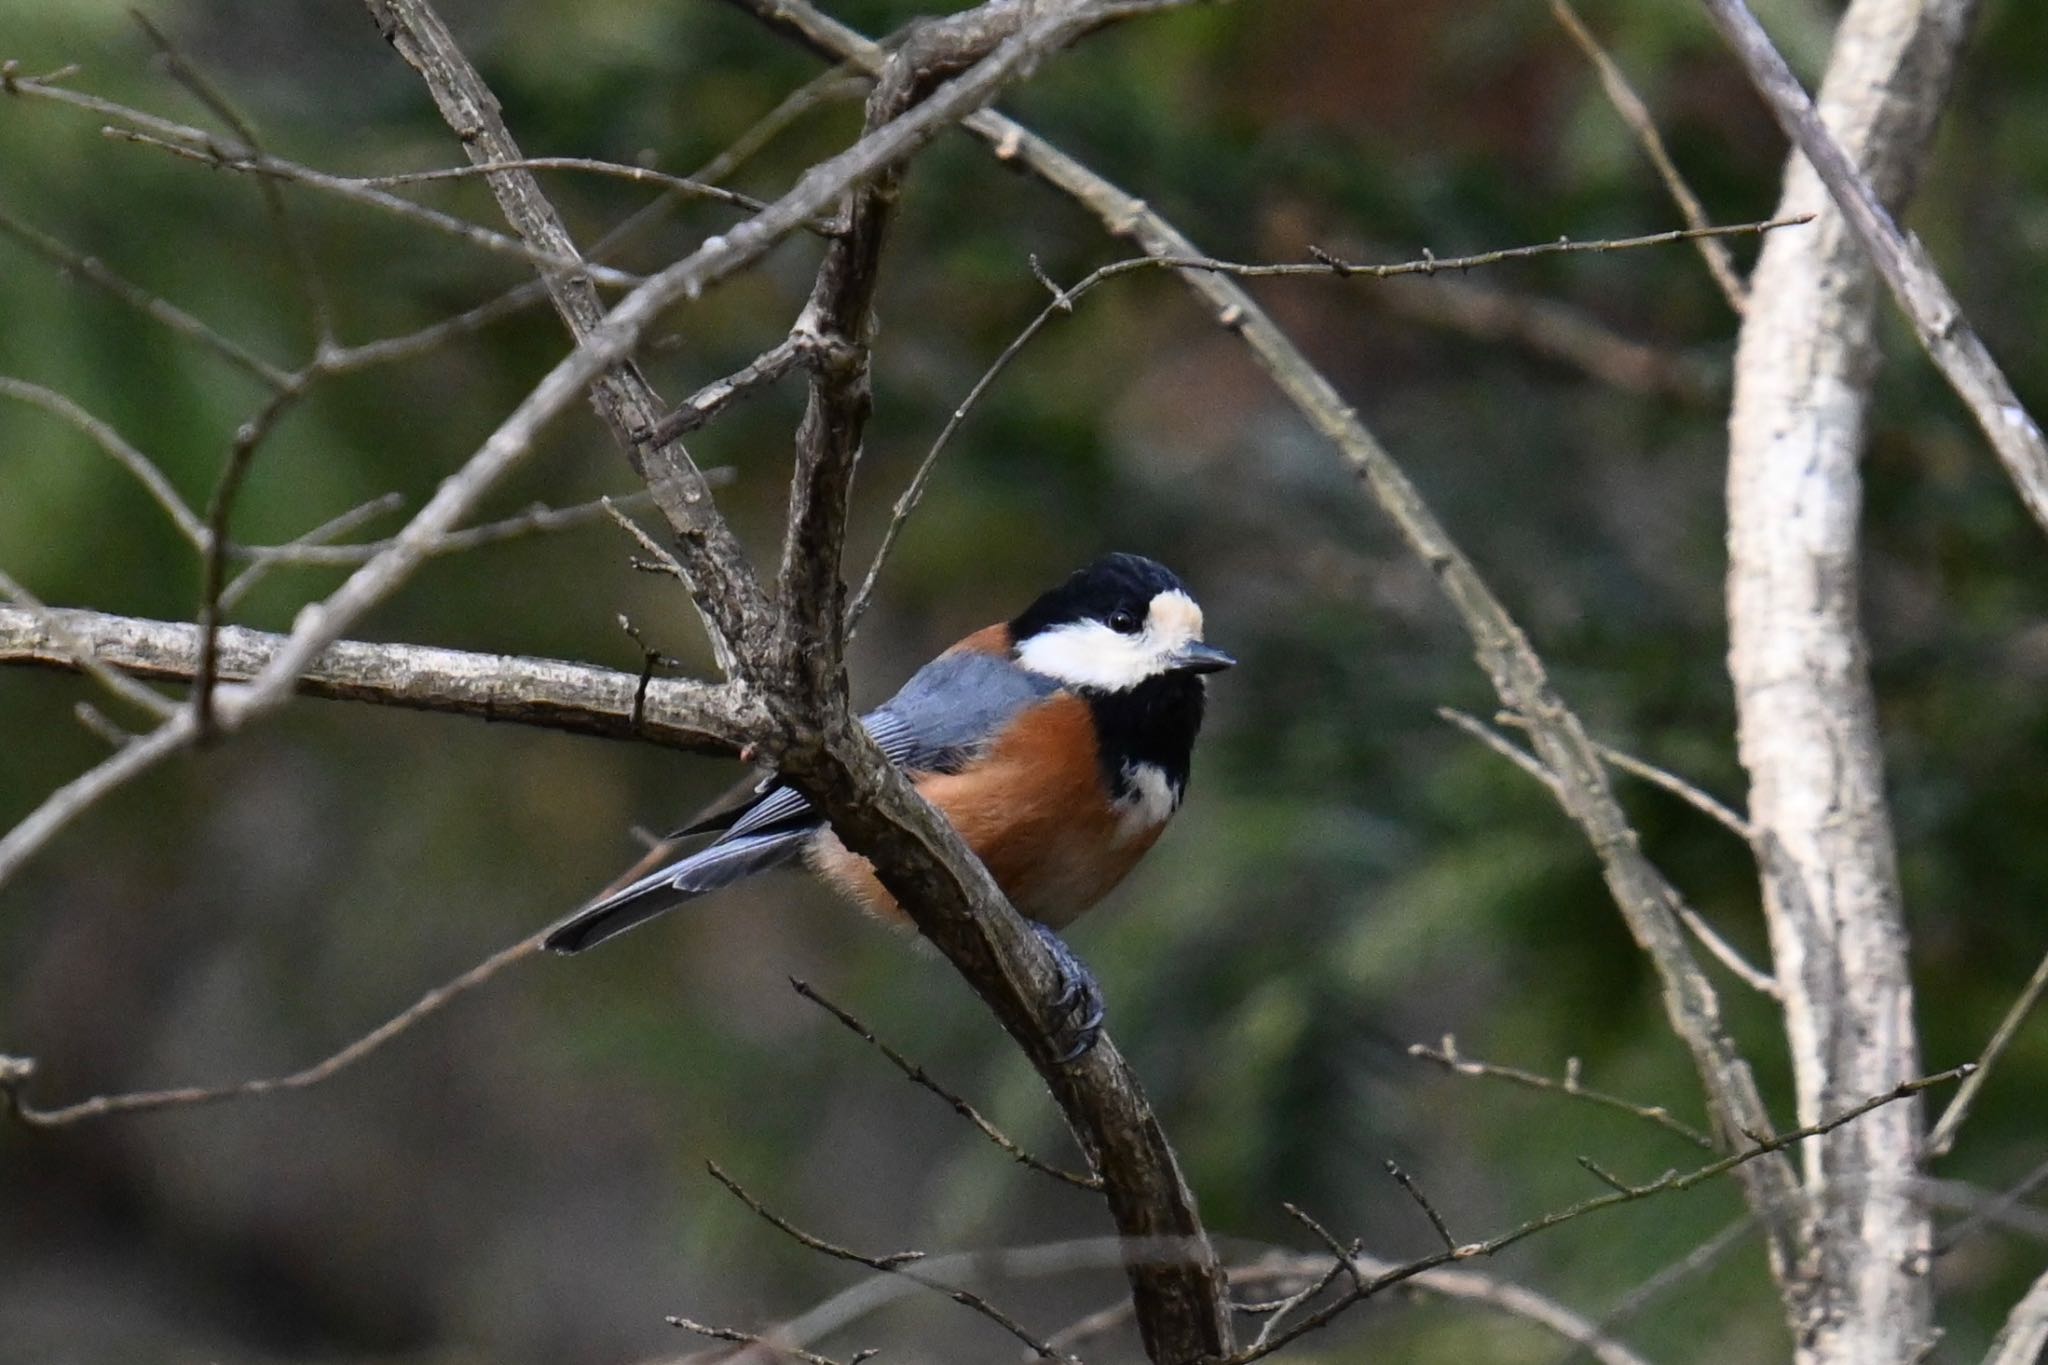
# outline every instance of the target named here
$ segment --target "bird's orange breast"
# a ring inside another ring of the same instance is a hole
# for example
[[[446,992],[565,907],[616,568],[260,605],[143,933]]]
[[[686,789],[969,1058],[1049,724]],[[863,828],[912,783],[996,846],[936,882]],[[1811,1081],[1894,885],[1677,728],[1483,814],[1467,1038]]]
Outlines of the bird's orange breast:
[[[1063,927],[1113,889],[1157,839],[1165,820],[1133,829],[1104,786],[1093,724],[1087,703],[1069,694],[1059,694],[1022,712],[969,770],[961,773],[913,775],[918,791],[950,820],[1021,913],[1055,928]],[[828,829],[813,846],[811,861],[819,873],[880,916],[901,921],[905,916],[864,859],[846,849]],[[974,647],[975,636],[958,647]]]

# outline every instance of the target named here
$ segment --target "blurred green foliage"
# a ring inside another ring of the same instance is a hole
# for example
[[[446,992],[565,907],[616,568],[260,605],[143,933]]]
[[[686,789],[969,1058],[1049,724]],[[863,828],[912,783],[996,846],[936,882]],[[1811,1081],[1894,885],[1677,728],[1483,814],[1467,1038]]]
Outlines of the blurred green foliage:
[[[1404,1050],[1452,1031],[1468,1054],[1556,1073],[1575,1055],[1592,1083],[1697,1116],[1696,1087],[1582,841],[1530,781],[1435,718],[1439,704],[1490,712],[1462,635],[1334,459],[1166,278],[1111,284],[1042,336],[968,421],[903,542],[854,658],[858,694],[878,700],[920,660],[1104,548],[1143,549],[1180,568],[1245,666],[1217,683],[1190,806],[1128,888],[1076,932],[1220,1237],[1298,1243],[1284,1199],[1387,1256],[1422,1253],[1433,1234],[1380,1168],[1391,1155],[1424,1184],[1459,1236],[1478,1237],[1590,1192],[1578,1154],[1639,1177],[1691,1159],[1683,1144],[1623,1117],[1437,1073]],[[1010,1246],[1107,1232],[1094,1202],[1017,1170],[785,986],[811,979],[1045,1153],[1065,1143],[1039,1085],[943,966],[790,879],[744,889],[587,959],[531,964],[315,1093],[39,1134],[0,1125],[0,1359],[619,1361],[682,1350],[663,1313],[758,1326],[798,1312],[849,1278],[766,1229],[701,1175],[711,1157],[807,1227],[870,1249]],[[226,747],[182,759],[103,805],[0,894],[0,1047],[42,1059],[44,1099],[297,1067],[575,902],[635,853],[627,829],[669,823],[732,777],[722,765],[540,732],[308,702]],[[1202,8],[1102,35],[1053,63],[1006,107],[1156,205],[1218,255],[1295,260],[1310,246],[1400,256],[1664,229],[1676,216],[1578,56],[1537,5],[1297,3]],[[1276,281],[1261,294],[1413,471],[1602,736],[1737,798],[1722,611],[1721,408],[1614,389],[1518,348],[1417,323],[1369,282]],[[1893,325],[1870,454],[1866,591],[1930,1067],[1973,1056],[2048,940],[2048,597],[2037,534],[1938,379]],[[700,166],[819,69],[734,10],[702,1],[469,4],[445,6],[530,153]],[[949,411],[1046,298],[1028,263],[1065,282],[1121,253],[1081,212],[953,137],[919,160],[889,256],[854,563]],[[309,319],[253,185],[102,133],[100,116],[22,97],[0,101],[0,205],[286,365],[306,355]],[[427,357],[326,385],[264,448],[235,516],[238,539],[276,542],[393,489],[416,507],[565,347],[557,323],[536,309]],[[1989,3],[1913,221],[2025,397],[2042,405],[2048,237],[2048,8]],[[339,173],[378,174],[460,160],[417,82],[355,6],[188,0],[149,12],[255,118],[275,151]],[[197,504],[261,393],[246,376],[0,238],[0,372],[63,391],[140,444]],[[617,615],[706,668],[687,607],[603,525],[437,561],[361,627],[364,635],[636,665]],[[88,441],[36,409],[0,402],[0,564],[49,601],[174,619],[195,610],[198,566],[156,507]],[[1767,215],[1783,151],[1691,4],[1588,6],[1719,219]],[[293,190],[345,341],[421,327],[521,282],[524,268],[356,206]],[[1548,300],[1723,376],[1734,323],[1693,253],[1681,249],[1533,262],[1471,281]],[[1593,1220],[1518,1248],[1496,1267],[1596,1314],[1741,1215],[1732,1189],[1709,1189]],[[0,0],[0,57],[179,120],[205,121],[116,3]],[[815,244],[791,241],[753,274],[678,312],[649,369],[671,396],[738,366],[785,329],[807,290]],[[1621,1327],[1654,1360],[1767,1360],[1786,1348],[1753,1240]],[[2036,1021],[1996,1077],[1934,1193],[1945,1226],[2043,1159],[2048,1037]],[[1550,1361],[1556,1343],[1468,1308],[1385,1302],[1293,1358]],[[71,716],[77,680],[0,670],[0,826],[105,751]],[[1741,844],[1665,793],[1627,789],[1646,844],[1706,916],[1761,958],[1755,880]],[[722,505],[761,554],[773,550],[799,391],[793,383],[737,410],[694,442],[699,460],[736,470]],[[2043,1255],[2034,1231],[1977,1230],[1939,1263],[1945,1360],[1971,1360]],[[598,423],[576,412],[493,504],[494,516],[634,487]],[[995,1359],[1012,1346],[942,1303],[915,1301],[852,1334],[899,1360]],[[847,103],[806,116],[733,181],[770,195],[858,127]],[[994,1295],[1046,1331],[1117,1294],[1113,1271],[995,1285]],[[577,234],[592,241],[647,197],[617,181],[549,178]],[[1725,980],[1732,1020],[1781,1114],[1789,1088],[1770,1010]],[[1758,7],[1809,76],[1824,57],[1829,7],[1786,0]],[[733,220],[731,209],[693,204],[623,257],[652,268]],[[336,575],[283,570],[238,615],[276,629]],[[495,225],[489,195],[471,182],[416,189],[420,200]],[[838,11],[876,34],[918,13],[893,0]]]

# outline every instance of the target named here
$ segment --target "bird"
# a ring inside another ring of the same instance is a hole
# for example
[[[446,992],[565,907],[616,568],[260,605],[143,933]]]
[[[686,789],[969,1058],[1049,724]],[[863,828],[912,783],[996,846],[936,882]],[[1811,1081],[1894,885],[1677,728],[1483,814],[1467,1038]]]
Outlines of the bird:
[[[1206,675],[1235,666],[1233,656],[1205,642],[1203,612],[1174,572],[1142,555],[1112,552],[1077,570],[1012,617],[967,636],[917,670],[891,699],[861,719],[887,760],[906,772],[921,795],[948,819],[1050,951],[1058,968],[1066,1061],[1086,1053],[1099,1037],[1104,1013],[1099,984],[1057,933],[1116,887],[1156,841],[1184,799],[1205,704]],[[879,918],[907,925],[909,920],[864,859],[847,849],[803,795],[770,774],[730,805],[673,833],[670,841],[712,835],[708,843],[601,895],[551,926],[542,943],[555,953],[576,954],[706,894],[770,869],[801,863]]]

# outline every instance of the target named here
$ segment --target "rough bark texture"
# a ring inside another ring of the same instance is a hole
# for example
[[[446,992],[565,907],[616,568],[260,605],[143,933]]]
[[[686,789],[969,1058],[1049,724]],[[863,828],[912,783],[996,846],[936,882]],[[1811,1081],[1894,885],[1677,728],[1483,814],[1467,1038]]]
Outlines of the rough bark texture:
[[[607,738],[634,739],[697,752],[731,753],[746,742],[749,725],[760,723],[744,699],[723,688],[691,680],[641,679],[632,674],[568,662],[404,644],[338,641],[319,654],[300,676],[295,689],[299,694],[542,727]],[[132,677],[191,683],[199,670],[200,629],[190,622],[162,622],[76,610],[38,612],[0,605],[0,666],[23,665],[75,671],[83,667],[75,651]],[[219,681],[241,683],[257,677],[286,642],[285,636],[227,625],[219,630],[216,669]]]
[[[1809,230],[1768,240],[1755,275],[1737,357],[1729,467],[1731,668],[1775,961],[1784,996],[1801,1123],[1895,1085],[1918,1072],[1905,936],[1873,696],[1858,613],[1859,460],[1877,354],[1872,327],[1877,285],[1869,261],[1806,161],[1793,159],[1779,211],[1820,215]],[[1894,1105],[1805,1147],[1807,1258],[1785,1287],[1800,1360],[1868,1365],[1913,1359],[1930,1333],[1931,1295],[1924,1271],[1929,1219],[1911,1196],[1922,1121],[1917,1102]],[[1890,207],[1906,199],[1922,164],[1974,4],[1856,0],[1841,22],[1820,101],[1828,125]]]

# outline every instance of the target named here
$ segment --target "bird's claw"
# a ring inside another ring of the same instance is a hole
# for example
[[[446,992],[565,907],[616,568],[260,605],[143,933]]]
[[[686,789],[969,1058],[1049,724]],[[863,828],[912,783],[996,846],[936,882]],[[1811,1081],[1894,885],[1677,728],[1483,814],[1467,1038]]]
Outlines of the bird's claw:
[[[1099,1041],[1105,1016],[1103,995],[1099,984],[1091,972],[1055,932],[1043,924],[1031,922],[1031,928],[1053,958],[1058,975],[1058,990],[1050,1004],[1057,1021],[1054,1043],[1066,1042],[1068,1047],[1055,1059],[1059,1065],[1067,1065],[1087,1054]]]

